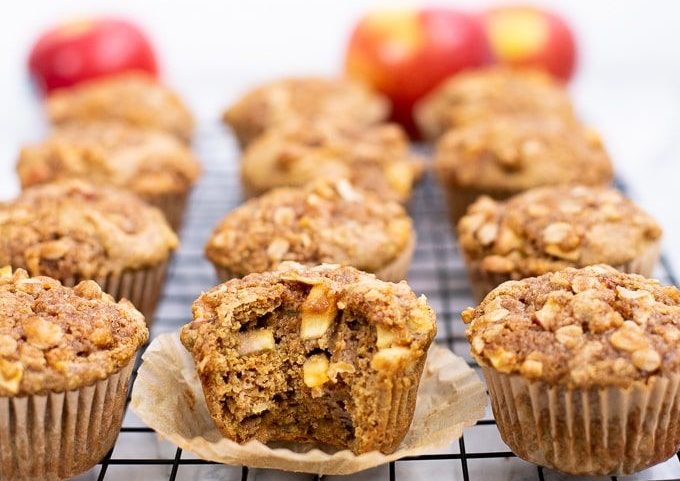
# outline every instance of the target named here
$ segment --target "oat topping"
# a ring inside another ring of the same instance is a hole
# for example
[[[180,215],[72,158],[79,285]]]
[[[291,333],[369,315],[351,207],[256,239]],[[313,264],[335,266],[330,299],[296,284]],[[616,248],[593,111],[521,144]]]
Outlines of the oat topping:
[[[478,307],[465,310],[461,316],[469,326],[467,334],[473,348],[472,353],[480,364],[490,366],[506,373],[519,373],[530,378],[573,386],[627,385],[636,380],[643,380],[650,376],[676,373],[680,365],[680,352],[678,348],[680,321],[680,290],[634,274],[624,274],[604,264],[578,269],[570,268],[538,277],[506,282],[490,293]]]
[[[319,180],[301,188],[281,188],[245,203],[226,216],[216,228],[206,246],[206,254],[211,261],[239,275],[270,270],[283,260],[290,260],[313,265],[326,262],[350,265],[373,273],[393,261],[413,240],[412,222],[401,205],[379,199],[367,192],[359,191],[345,179],[333,180]]]
[[[72,122],[121,121],[136,127],[150,128],[164,131],[186,142],[190,140],[194,125],[192,115],[177,94],[148,75],[140,73],[127,73],[121,75],[88,81],[72,88],[59,90],[48,97],[46,104],[47,113],[51,122],[59,125]]]
[[[63,286],[56,280],[46,277],[31,277],[22,269],[13,270],[8,266],[0,268],[0,396],[19,396],[46,392],[70,390],[91,384],[110,375],[126,365],[140,346],[148,339],[148,332],[142,315],[126,300],[116,303],[111,296],[102,292],[98,285],[91,281],[84,281],[72,289]]]
[[[483,122],[451,130],[441,138],[437,145],[435,157],[435,168],[442,183],[448,186],[472,186],[484,189],[513,192],[545,185],[579,183],[589,185],[601,185],[609,183],[612,178],[612,168],[610,160],[598,135],[574,121],[566,121],[556,117],[532,116],[519,118],[493,117]]]
[[[614,189],[602,187],[560,186],[531,189],[504,202],[497,202],[487,197],[481,198],[469,208],[467,214],[458,223],[458,239],[465,258],[480,262],[484,269],[491,272],[506,273],[518,278],[542,274],[569,266],[578,267],[599,263],[604,263],[616,266],[625,264],[656,244],[663,233],[658,224],[635,204]]]
[[[114,122],[90,122],[66,125],[58,128],[44,141],[22,148],[17,167],[21,182],[24,187],[64,178],[79,177],[98,184],[113,185],[132,190],[141,195],[152,194],[184,192],[196,181],[200,173],[200,164],[187,147],[172,136],[161,132],[137,128]]]
[[[6,264],[27,269],[33,275],[46,275],[61,279],[80,276],[91,278],[154,265],[167,258],[170,252],[177,246],[178,240],[159,210],[146,204],[130,193],[110,187],[96,186],[74,179],[38,186],[25,190],[16,200],[0,203],[0,265]]]

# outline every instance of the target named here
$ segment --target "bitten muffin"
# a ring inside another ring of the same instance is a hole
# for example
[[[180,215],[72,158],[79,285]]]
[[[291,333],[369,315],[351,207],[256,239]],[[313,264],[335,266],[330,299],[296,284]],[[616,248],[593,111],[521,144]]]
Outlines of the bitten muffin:
[[[463,311],[473,355],[482,368],[488,385],[494,413],[502,438],[518,456],[526,460],[570,474],[589,475],[631,474],[674,456],[680,447],[680,291],[675,287],[663,285],[638,275],[621,273],[608,266],[598,265],[578,270],[571,268],[534,278],[506,282],[490,293],[479,307]]]
[[[85,281],[71,289],[48,277],[30,277],[21,268],[13,272],[8,266],[0,269],[0,420],[0,478],[4,481],[27,480],[44,481],[70,478],[91,468],[110,450],[120,430],[136,351],[148,340],[148,333],[143,316],[126,300],[116,303],[92,281]]]
[[[151,321],[163,285],[168,259],[178,243],[177,238],[158,209],[148,205],[130,193],[109,187],[95,186],[76,179],[72,179],[27,189],[13,201],[0,203],[0,265],[6,264],[26,269],[31,275],[45,275],[60,280],[64,285],[73,286],[83,280],[93,280],[116,299],[127,298]]]
[[[541,115],[552,115],[569,119],[574,119],[573,107],[566,89],[546,73],[536,70],[518,70],[500,67],[492,67],[483,69],[467,71],[452,77],[441,85],[416,105],[414,112],[416,122],[422,134],[426,139],[435,140],[452,128],[457,128],[475,123],[486,122],[494,118]]]
[[[434,164],[438,178],[445,191],[452,222],[454,226],[471,203],[484,193],[495,199],[504,199],[530,188],[548,185],[564,184],[605,185],[611,182],[613,174],[611,162],[598,134],[594,131],[574,122],[566,122],[554,117],[490,118],[485,122],[450,131],[437,144]]]
[[[261,441],[293,441],[349,449],[358,455],[375,449],[388,454],[397,448],[410,427],[419,383],[428,348],[435,334],[435,316],[424,297],[417,298],[406,283],[386,283],[353,268],[327,264],[311,268],[287,261],[275,272],[254,274],[222,284],[201,295],[193,304],[194,321],[181,330],[181,340],[194,357],[209,410],[223,436],[238,442],[254,439]]]
[[[60,125],[73,122],[110,121],[118,121],[130,124],[135,127],[158,129],[176,137],[186,143],[190,141],[194,126],[194,121],[187,107],[176,93],[153,78],[140,72],[135,72],[87,81],[74,87],[58,90],[46,99],[46,111],[50,121],[54,124]]]
[[[57,179],[78,177],[97,184],[116,186],[131,190],[148,202],[160,208],[176,230],[180,227],[188,196],[200,173],[200,164],[187,147],[170,135],[157,131],[137,128],[114,122],[91,122],[78,124],[71,124],[58,128],[43,141],[23,148],[18,161],[17,169],[23,188]]]
[[[311,124],[319,120],[331,120],[340,124],[355,126],[364,126],[379,122],[387,118],[389,111],[389,103],[385,98],[371,91],[361,84],[348,79],[312,77],[299,77],[279,80],[262,85],[245,94],[241,99],[224,112],[223,119],[233,130],[241,146],[244,147],[271,127],[279,126],[293,120],[304,120]]]
[[[335,180],[321,179],[301,188],[280,188],[247,202],[227,215],[215,229],[206,246],[206,255],[215,265],[219,278],[223,281],[251,273],[271,270],[282,261],[290,260],[309,265],[328,263],[350,265],[364,271],[374,273],[383,280],[397,281],[405,279],[415,244],[415,234],[411,220],[401,205],[395,202],[384,201],[366,192],[360,192],[344,179]]]
[[[242,177],[246,193],[250,195],[258,195],[275,187],[303,185],[309,181],[323,177],[336,178],[349,178],[357,187],[373,191],[385,199],[406,202],[410,197],[414,182],[423,169],[423,161],[411,153],[408,138],[403,130],[395,124],[383,124],[367,127],[355,126],[337,126],[332,122],[318,122],[311,124],[291,121],[285,125],[271,129],[250,144],[245,151],[242,160]]]
[[[535,276],[569,267],[583,267],[594,264],[609,264],[622,271],[651,276],[658,260],[662,231],[657,222],[634,203],[613,188],[576,186],[558,186],[533,189],[500,203],[484,196],[473,204],[458,225],[459,245],[469,273],[471,285],[476,298],[480,300],[496,286],[507,280]]]

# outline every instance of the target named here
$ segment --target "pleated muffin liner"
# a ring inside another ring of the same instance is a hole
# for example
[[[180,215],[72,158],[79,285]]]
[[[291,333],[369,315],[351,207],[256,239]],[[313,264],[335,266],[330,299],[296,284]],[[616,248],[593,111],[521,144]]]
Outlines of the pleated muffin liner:
[[[481,262],[476,260],[471,260],[463,253],[464,260],[468,273],[470,284],[473,296],[478,303],[482,301],[487,294],[502,283],[513,279],[511,273],[498,273],[485,271],[481,267]],[[655,241],[650,243],[639,255],[627,262],[622,264],[611,266],[620,271],[626,273],[640,274],[646,277],[651,277],[653,273],[660,256],[660,241]]]
[[[145,352],[132,393],[131,409],[162,437],[201,458],[221,463],[320,474],[349,474],[374,467],[407,456],[415,455],[445,447],[461,436],[464,427],[473,425],[484,415],[487,399],[483,385],[475,372],[460,358],[447,349],[433,345],[427,357],[417,393],[409,388],[382,393],[391,399],[383,398],[393,406],[386,415],[388,430],[393,426],[401,429],[405,426],[408,430],[397,450],[388,455],[375,451],[357,455],[348,450],[334,451],[297,443],[271,443],[267,445],[255,440],[240,444],[223,437],[210,416],[192,358],[181,343],[178,333],[159,335]],[[403,418],[409,416],[414,403],[415,409],[410,428]],[[173,392],[174,396],[167,396],[166,392]]]
[[[72,287],[85,280],[93,280],[107,293],[117,300],[124,298],[130,301],[145,317],[147,325],[151,327],[154,317],[155,310],[161,295],[167,269],[167,259],[157,265],[140,269],[131,269],[125,270],[120,273],[113,273],[106,276],[99,276],[92,278],[77,276],[61,279],[63,285]]]
[[[4,481],[49,481],[70,478],[88,470],[101,460],[112,447],[119,433],[124,414],[129,382],[134,365],[134,357],[124,368],[105,379],[75,390],[17,397],[0,397],[0,478]]]
[[[466,214],[468,207],[478,199],[481,195],[486,195],[496,200],[504,200],[522,191],[508,190],[497,190],[474,188],[475,187],[449,186],[444,185],[444,188],[449,215],[449,219],[455,234],[458,221]]]
[[[503,374],[490,367],[483,367],[492,402],[492,406],[501,436],[516,455],[530,462],[571,474],[584,475],[622,475],[637,472],[674,456],[680,446],[680,373],[668,377],[656,376],[647,380],[634,382],[630,387],[569,388],[530,381],[517,374]]]
[[[162,211],[173,230],[177,233],[181,229],[186,209],[190,191],[181,192],[152,194],[139,194],[143,199],[150,204],[158,208]]]

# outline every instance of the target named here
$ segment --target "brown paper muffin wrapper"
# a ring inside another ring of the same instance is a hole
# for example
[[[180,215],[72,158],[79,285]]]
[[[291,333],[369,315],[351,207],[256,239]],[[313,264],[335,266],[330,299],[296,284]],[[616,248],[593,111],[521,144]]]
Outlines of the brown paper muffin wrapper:
[[[608,475],[631,474],[663,461],[676,454],[680,444],[680,373],[668,377],[652,377],[646,382],[637,382],[627,388],[613,387],[570,389],[563,386],[552,386],[542,382],[532,382],[518,375],[504,374],[485,366],[483,370],[489,389],[493,410],[501,436],[515,454],[528,461],[570,474],[587,475]]]
[[[464,216],[469,206],[480,196],[486,195],[496,200],[504,200],[520,192],[513,190],[498,190],[482,189],[470,187],[450,186],[444,186],[450,221],[452,227],[455,233],[458,221]]]
[[[240,444],[223,437],[213,423],[204,400],[201,384],[196,374],[194,362],[179,340],[177,333],[158,336],[145,352],[132,395],[131,408],[141,419],[166,439],[201,458],[221,463],[320,474],[350,474],[386,463],[407,456],[415,455],[446,446],[461,435],[464,427],[472,425],[483,416],[487,400],[483,385],[472,369],[460,358],[447,349],[433,345],[430,350],[421,380],[413,420],[409,431],[397,450],[388,456],[377,451],[356,455],[348,450],[333,452],[294,443],[279,443],[267,445],[255,440]]]
[[[479,304],[489,292],[504,282],[515,279],[511,273],[501,273],[489,272],[482,269],[479,261],[473,261],[468,259],[463,255],[468,273],[470,284],[475,299]],[[638,256],[623,264],[611,266],[620,271],[626,273],[640,274],[646,277],[651,277],[658,262],[660,255],[660,241],[656,241],[649,244]]]
[[[88,470],[101,460],[112,447],[118,435],[124,414],[129,382],[134,365],[134,358],[122,370],[94,384],[76,390],[18,397],[0,397],[0,478],[4,481],[46,481],[70,478]]]
[[[164,214],[168,222],[174,231],[178,232],[181,228],[189,196],[189,191],[184,192],[151,194],[139,194],[143,199],[150,204],[160,209]]]
[[[103,291],[109,294],[117,300],[124,298],[129,300],[145,317],[148,326],[150,327],[154,318],[154,313],[161,295],[167,269],[167,260],[157,265],[143,269],[127,270],[120,273],[92,278],[87,278],[79,276],[70,277],[65,279],[60,279],[63,285],[72,287],[84,280],[94,280],[101,287]]]

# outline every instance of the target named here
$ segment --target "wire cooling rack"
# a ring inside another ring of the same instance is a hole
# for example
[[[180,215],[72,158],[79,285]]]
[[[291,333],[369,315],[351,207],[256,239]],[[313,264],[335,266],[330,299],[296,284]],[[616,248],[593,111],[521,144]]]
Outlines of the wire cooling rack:
[[[162,302],[157,313],[152,335],[176,330],[190,319],[190,304],[201,292],[217,283],[212,267],[203,257],[203,247],[213,227],[220,218],[242,201],[238,172],[238,150],[217,124],[203,127],[196,137],[195,149],[204,164],[204,174],[192,197],[188,214],[181,236],[182,245],[172,263]],[[459,313],[472,302],[462,261],[457,252],[445,214],[442,198],[432,178],[426,177],[418,187],[409,208],[417,229],[418,241],[408,282],[416,292],[425,294],[437,313],[439,328],[437,341],[463,357],[473,366]],[[532,480],[576,479],[526,462],[516,457],[502,441],[489,409],[485,418],[465,431],[464,436],[446,449],[420,456],[407,458],[351,476],[326,478],[353,480]],[[99,465],[78,479],[103,481],[210,480],[315,480],[317,476],[218,464],[201,460],[161,439],[128,410],[116,444]],[[653,480],[680,479],[680,454],[666,462],[636,475],[618,479]],[[664,258],[656,275],[664,283],[677,284],[669,265]]]

